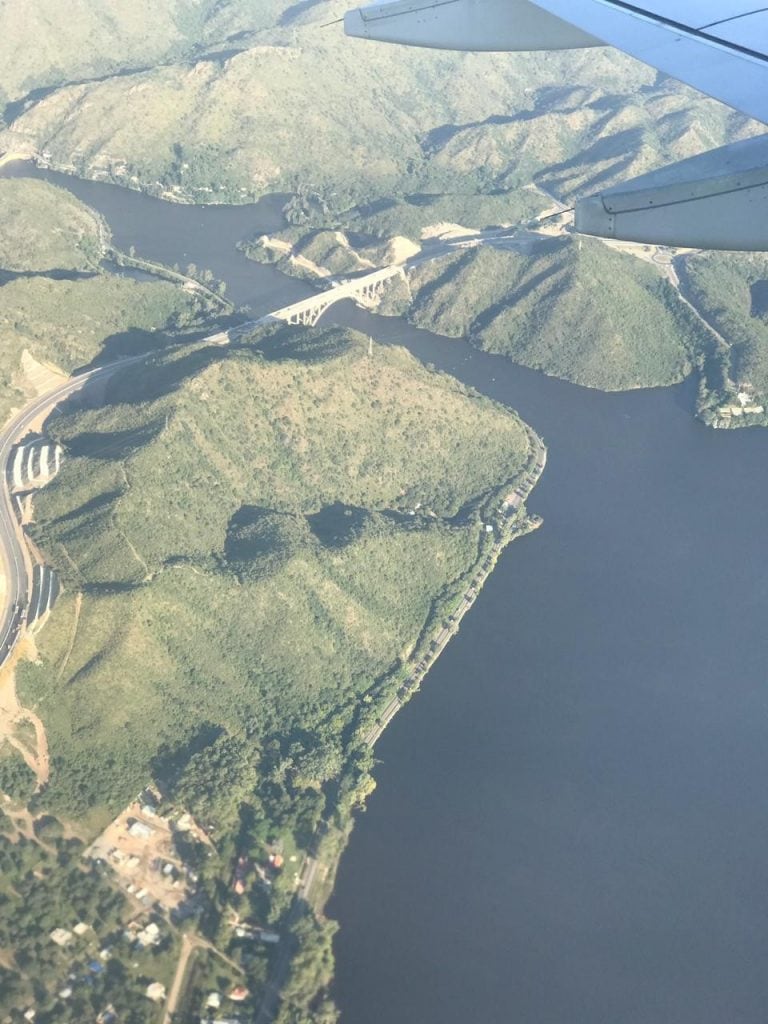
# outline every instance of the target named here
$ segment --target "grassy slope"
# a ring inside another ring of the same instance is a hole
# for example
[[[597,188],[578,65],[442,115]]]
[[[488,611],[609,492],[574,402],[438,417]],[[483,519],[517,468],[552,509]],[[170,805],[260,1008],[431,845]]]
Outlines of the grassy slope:
[[[101,231],[97,215],[70,193],[43,182],[27,179],[0,179],[0,267],[12,271],[43,271],[57,269],[80,271],[92,270],[98,264],[101,254]]]
[[[203,201],[217,196],[240,201],[264,191],[305,186],[335,194],[335,204],[400,192],[473,192],[515,188],[546,167],[563,179],[577,153],[594,144],[613,149],[602,157],[604,177],[644,168],[668,155],[684,156],[738,128],[744,121],[698,99],[693,110],[690,92],[654,85],[652,72],[613,53],[559,56],[544,62],[539,55],[478,55],[406,50],[346,39],[338,26],[326,29],[310,24],[288,31],[278,28],[262,35],[264,43],[226,61],[160,68],[140,75],[60,90],[13,123],[14,132],[52,154],[54,161],[90,175],[108,175]],[[345,5],[317,8],[316,22],[327,21]]]
[[[61,666],[69,640],[71,598],[66,598],[40,639],[43,667],[25,669],[25,697],[40,703],[54,758],[53,796],[69,807],[101,801],[117,804],[142,780],[163,746],[179,746],[207,722],[234,732],[247,728],[260,741],[301,730],[309,747],[339,743],[343,723],[352,721],[362,695],[414,645],[433,606],[476,561],[481,532],[476,514],[461,523],[448,520],[459,506],[483,501],[520,470],[528,442],[518,419],[445,378],[428,373],[402,351],[376,348],[370,360],[364,340],[335,330],[315,334],[312,345],[337,352],[328,362],[289,357],[264,360],[249,346],[227,355],[206,350],[166,361],[149,396],[140,375],[126,375],[116,384],[106,409],[68,414],[50,426],[70,452],[61,475],[38,499],[39,536],[49,557],[71,583],[87,588],[73,656]],[[348,506],[349,534],[334,542],[312,516],[339,503]],[[240,518],[268,521],[273,533],[236,532]],[[419,501],[436,515],[379,515],[380,510],[404,509]],[[288,344],[285,332],[267,342],[272,352]],[[319,737],[330,714],[338,723],[323,740]],[[105,586],[108,581],[131,585],[128,590]]]
[[[565,240],[554,242],[540,255],[524,256],[488,249],[474,250],[445,262],[427,265],[415,275],[416,298],[410,316],[416,324],[450,336],[464,336],[483,349],[507,355],[525,365],[586,385],[611,390],[669,384],[681,379],[689,370],[698,345],[699,333],[672,291],[654,268],[634,258],[611,250],[599,242],[584,239],[581,243]]]
[[[116,355],[136,344],[150,344],[147,332],[195,323],[208,312],[205,304],[180,288],[162,281],[140,281],[102,271],[98,265],[101,254],[101,231],[96,214],[65,191],[41,182],[25,179],[0,180],[0,269],[20,273],[0,287],[0,419],[24,402],[24,393],[18,373],[24,349],[36,358],[69,371],[90,361],[106,348]],[[73,280],[55,279],[44,272],[54,269],[75,271]]]
[[[383,200],[369,207],[362,207],[349,218],[350,229],[386,239],[398,233],[417,240],[424,228],[441,223],[456,223],[469,228],[481,229],[490,226],[518,223],[532,218],[550,205],[548,201],[533,190],[523,188],[488,195],[456,193],[414,196],[408,201]]]
[[[129,4],[115,0],[71,0],[65,5],[56,0],[38,0],[33,6],[22,0],[3,0],[0,11],[0,102],[19,99],[34,89],[59,85],[68,81],[95,78],[184,56],[196,47],[221,44],[238,32],[250,32],[271,24],[289,4],[264,0],[256,4],[240,0],[134,0]]]

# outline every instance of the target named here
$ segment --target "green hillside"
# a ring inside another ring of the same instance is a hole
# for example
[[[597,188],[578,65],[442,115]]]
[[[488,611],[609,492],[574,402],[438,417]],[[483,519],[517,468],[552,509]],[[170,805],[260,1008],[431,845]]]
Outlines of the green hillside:
[[[71,812],[103,801],[116,808],[153,771],[168,751],[180,751],[205,726],[288,748],[296,736],[298,763],[319,753],[338,766],[348,725],[360,712],[360,699],[412,649],[436,606],[476,564],[481,544],[480,509],[521,470],[528,448],[527,435],[517,418],[447,378],[430,374],[403,351],[376,347],[370,357],[365,339],[333,329],[315,332],[298,347],[289,329],[229,352],[201,348],[163,359],[148,382],[145,371],[127,371],[115,380],[104,409],[70,412],[53,420],[49,428],[65,447],[64,470],[36,501],[37,539],[73,594],[79,588],[85,595],[73,653],[66,659],[74,597],[65,598],[39,642],[43,665],[24,669],[24,697],[41,707],[56,768],[49,793],[54,805]]]
[[[31,385],[22,370],[22,353],[67,372],[88,363],[103,351],[116,355],[162,342],[162,338],[152,339],[151,333],[160,330],[172,332],[201,323],[210,315],[210,303],[172,283],[158,280],[140,280],[110,272],[99,265],[109,233],[93,211],[63,190],[38,181],[23,179],[0,179],[0,421],[23,403]]]
[[[259,0],[258,4],[237,0],[136,0],[128,5],[117,0],[71,0],[66,5],[54,0],[37,0],[33,5],[20,0],[5,0],[0,7],[0,105],[23,98],[33,90],[57,86],[70,81],[100,78],[191,56],[199,49],[243,45],[252,33],[274,24],[291,4],[276,0]]]
[[[768,257],[761,253],[713,253],[697,253],[687,258],[681,268],[683,289],[705,318],[726,340],[729,349],[722,356],[722,371],[726,386],[718,398],[731,405],[739,392],[748,397],[747,406],[766,405],[768,401]],[[744,422],[768,424],[768,415],[759,413],[745,416]]]
[[[0,268],[16,272],[59,270],[87,271],[95,269],[102,255],[103,244],[108,233],[96,214],[67,191],[36,180],[20,178],[0,179]]]
[[[562,191],[636,171],[667,158],[680,157],[747,130],[745,120],[678,87],[656,83],[652,71],[613,52],[562,54],[543,60],[540,55],[452,54],[404,49],[346,39],[339,25],[325,26],[346,9],[342,0],[311,7],[301,16],[264,16],[258,43],[228,58],[160,66],[135,74],[61,88],[15,119],[5,141],[8,148],[33,147],[58,166],[188,200],[242,202],[269,191],[317,191],[336,214],[357,202],[423,193],[471,195],[518,189],[538,173]]]
[[[275,844],[296,862],[313,849],[319,821],[328,821],[329,858],[343,844],[352,811],[372,788],[370,750],[363,737],[405,680],[405,659],[425,656],[436,630],[454,608],[481,564],[493,556],[495,538],[485,527],[531,457],[529,431],[516,416],[443,375],[430,372],[403,350],[375,345],[349,330],[275,327],[227,349],[199,343],[156,358],[151,372],[133,367],[112,378],[103,407],[81,408],[72,400],[46,427],[65,448],[61,473],[36,499],[34,536],[66,586],[50,621],[36,640],[38,658],[17,669],[20,699],[43,719],[50,752],[51,780],[33,803],[95,831],[152,779],[161,786],[167,806],[194,813],[214,836],[210,852],[191,842],[183,855],[198,858],[201,933],[245,966],[255,1008],[267,971],[267,956],[248,957],[231,929],[234,912],[277,928],[290,943],[286,917],[295,887],[290,871],[234,896],[229,885],[234,860],[244,853],[263,861]],[[322,996],[332,975],[331,923],[309,915],[290,926],[302,953],[294,960],[279,1020],[332,1024],[337,1012]],[[207,982],[200,966],[189,986],[190,1006],[204,1003]],[[76,1019],[68,1007],[54,1007],[40,1016],[45,1023]],[[131,991],[116,973],[107,977],[124,1003]],[[48,1008],[52,994],[41,988],[37,1006]],[[8,971],[8,983],[20,987],[21,976]],[[163,977],[156,960],[151,977]],[[119,951],[118,965],[133,958]],[[56,974],[46,966],[46,986]]]
[[[653,266],[592,240],[562,238],[541,244],[539,253],[529,256],[486,248],[469,251],[445,261],[425,265],[415,273],[412,288],[416,296],[409,315],[413,323],[452,337],[465,337],[484,350],[507,355],[522,364],[582,384],[607,390],[666,385],[681,380],[690,370],[701,344],[701,330]]]

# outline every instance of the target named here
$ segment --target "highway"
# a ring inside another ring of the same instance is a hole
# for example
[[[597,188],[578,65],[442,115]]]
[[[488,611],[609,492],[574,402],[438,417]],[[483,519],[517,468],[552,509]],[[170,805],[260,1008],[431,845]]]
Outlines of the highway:
[[[9,466],[10,455],[16,444],[40,416],[49,413],[56,405],[91,381],[108,376],[117,370],[147,357],[143,355],[126,359],[75,376],[33,400],[0,431],[0,538],[0,563],[5,579],[4,605],[0,622],[0,668],[7,661],[21,635],[30,595],[32,562],[24,540],[22,529],[17,520],[11,493]]]

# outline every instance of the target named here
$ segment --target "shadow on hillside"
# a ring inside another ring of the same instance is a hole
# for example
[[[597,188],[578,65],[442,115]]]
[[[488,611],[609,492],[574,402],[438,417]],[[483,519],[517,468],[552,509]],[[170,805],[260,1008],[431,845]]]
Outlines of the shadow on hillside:
[[[550,166],[534,177],[534,183],[557,195],[568,194],[573,187],[574,178],[579,177],[578,189],[580,193],[598,189],[602,183],[612,180],[630,168],[643,141],[642,128],[636,127],[600,139],[570,159]],[[600,170],[595,172],[593,168],[607,164]]]
[[[159,418],[131,429],[103,432],[84,432],[73,436],[66,441],[67,455],[74,457],[84,457],[106,461],[121,460],[153,441],[163,429],[163,422]]]
[[[373,510],[338,502],[325,506],[315,513],[307,514],[306,520],[313,535],[326,549],[341,549],[359,540],[366,534],[387,534],[394,530],[414,532],[428,531],[439,525],[463,526],[476,514],[477,500],[473,499],[454,516],[449,519],[438,519],[422,510],[414,509],[403,511],[395,509]]]
[[[294,361],[310,364],[325,362],[339,357],[361,345],[346,330],[336,327],[304,328],[276,323],[271,326],[255,329],[252,336],[225,344],[203,344],[194,349],[195,337],[189,334],[182,340],[157,333],[134,329],[109,336],[98,358],[75,372],[81,373],[146,354],[146,360],[115,367],[112,374],[90,380],[57,406],[53,416],[68,415],[85,408],[98,408],[108,404],[141,405],[171,395],[211,366],[228,360],[277,362]],[[160,431],[160,423],[156,421],[136,428],[104,434],[83,432],[67,442],[73,454],[106,459],[119,459],[152,440]],[[210,324],[202,338],[210,337]],[[242,318],[235,318],[235,324],[242,324]],[[161,337],[165,345],[157,346]]]
[[[465,132],[491,126],[499,126],[525,122],[538,116],[534,110],[518,112],[513,115],[491,115],[486,119],[458,124],[447,123],[436,127],[425,134],[422,138],[420,143],[423,154],[427,157],[435,156],[439,152],[455,138]],[[419,203],[416,196],[409,196],[407,201],[415,205],[428,205],[425,203]]]
[[[345,547],[360,537],[372,516],[368,509],[337,502],[324,507],[319,511],[306,516],[309,527],[315,537],[325,548],[338,549]]]
[[[109,377],[92,379],[58,405],[44,425],[44,430],[56,437],[57,431],[49,427],[50,419],[70,415],[84,409],[94,409],[109,404],[139,405],[156,400],[177,391],[185,381],[194,377],[207,367],[237,354],[242,358],[242,349],[235,350],[218,346],[207,346],[165,363],[158,362],[150,357],[145,361],[117,369]],[[122,432],[116,432],[115,439],[116,444]]]
[[[112,596],[118,594],[127,594],[142,589],[147,585],[142,581],[109,580],[105,581],[90,582],[79,585],[81,590],[86,594],[94,596]]]
[[[111,510],[113,503],[119,499],[124,493],[122,489],[116,489],[95,496],[79,506],[62,515],[51,520],[48,526],[56,526],[81,519],[97,513],[103,513]]]
[[[24,279],[41,278],[58,281],[78,281],[97,277],[98,273],[91,271],[79,271],[55,268],[41,271],[15,271],[0,269],[0,287],[14,281]]]
[[[173,789],[178,782],[184,770],[191,758],[213,744],[225,731],[222,726],[209,722],[199,725],[186,739],[176,745],[164,744],[152,760],[150,765],[153,778]]]
[[[300,0],[286,9],[281,16],[278,22],[278,27],[285,27],[290,25],[314,7],[319,6],[324,0]]]
[[[242,581],[267,579],[281,569],[291,558],[305,547],[310,538],[308,526],[303,516],[262,506],[243,505],[231,516],[227,529],[224,548],[225,565]]]
[[[333,327],[298,330],[295,326],[283,326],[264,333],[257,341],[250,343],[248,347],[259,354],[268,362],[297,361],[310,364],[328,361],[340,357],[355,347],[355,342],[341,329]]]
[[[474,335],[481,332],[489,326],[504,310],[511,309],[534,293],[538,293],[537,300],[539,304],[543,302],[553,294],[556,294],[562,290],[561,278],[568,269],[567,265],[556,263],[533,275],[518,288],[511,291],[500,301],[492,305],[478,315],[472,323],[470,333]],[[564,249],[569,240],[565,240],[565,244],[560,247]]]
[[[427,156],[435,155],[456,137],[464,132],[488,127],[520,124],[537,119],[548,113],[556,113],[566,116],[589,107],[596,110],[603,109],[612,116],[621,105],[622,97],[603,97],[593,102],[594,91],[580,86],[551,86],[538,89],[532,107],[509,115],[499,114],[492,115],[484,119],[457,124],[449,123],[438,126],[423,135],[420,143],[423,153]]]
[[[183,332],[172,317],[161,331],[149,331],[136,327],[130,327],[126,330],[109,336],[105,339],[99,352],[91,362],[78,368],[77,373],[100,367],[122,359],[155,352],[162,353],[174,347],[196,343],[217,332],[227,330],[242,324],[243,318],[237,314],[207,322],[205,326],[197,329]]]
[[[451,255],[441,262],[442,268],[431,281],[420,285],[416,297],[416,308],[423,308],[444,288],[450,285],[463,268],[469,266],[476,255],[477,250],[463,250]]]
[[[768,316],[768,280],[757,280],[751,287],[751,316],[755,317],[764,318]]]
[[[111,360],[103,358],[108,348],[113,354],[121,346],[132,344],[140,347],[131,354],[137,355],[147,351],[148,359],[115,370],[108,378],[91,380],[58,406],[55,415],[65,415],[84,408],[97,408],[106,404],[140,405],[171,395],[212,365],[233,359],[241,362],[250,360],[281,361],[293,360],[308,363],[324,362],[340,356],[356,346],[343,329],[335,328],[298,329],[287,324],[259,334],[255,341],[234,342],[228,345],[209,344],[178,354],[160,350],[153,357],[158,335],[145,332],[124,332],[106,341],[104,351],[92,368]],[[127,444],[130,439],[130,430],[122,439]],[[150,340],[153,345],[148,349],[140,348]],[[114,438],[116,446],[121,439],[118,433]],[[174,347],[180,344],[177,339],[173,339]]]
[[[110,403],[141,404],[158,400],[181,389],[186,382],[196,377],[212,365],[236,358],[244,358],[242,349],[212,345],[207,345],[166,361],[149,360],[128,367],[112,376],[107,384],[105,399]]]

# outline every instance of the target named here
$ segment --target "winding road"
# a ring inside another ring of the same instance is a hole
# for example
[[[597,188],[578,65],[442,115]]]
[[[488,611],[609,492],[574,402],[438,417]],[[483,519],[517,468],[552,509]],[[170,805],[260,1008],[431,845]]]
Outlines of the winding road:
[[[117,370],[146,356],[128,358],[78,375],[37,397],[15,416],[0,432],[0,471],[2,478],[0,485],[0,562],[5,580],[4,605],[0,622],[0,668],[8,660],[21,634],[31,590],[32,561],[24,539],[22,529],[15,514],[8,469],[11,454],[16,444],[28,431],[34,422],[51,411],[56,405],[91,381],[108,376]]]

